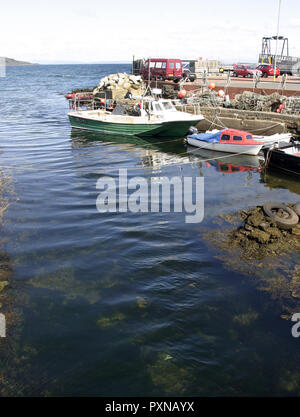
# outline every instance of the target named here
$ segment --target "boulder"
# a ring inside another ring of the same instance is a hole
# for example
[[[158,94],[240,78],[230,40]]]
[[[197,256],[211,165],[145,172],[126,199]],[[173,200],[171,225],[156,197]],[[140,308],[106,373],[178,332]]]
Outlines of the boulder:
[[[97,87],[92,91],[96,95],[101,92],[109,91],[111,94],[113,100],[118,100],[122,99],[126,96],[127,92],[131,92],[134,96],[140,96],[144,93],[145,86],[141,76],[130,75],[125,73],[119,73],[115,74],[112,74],[108,76],[101,79],[98,87]]]

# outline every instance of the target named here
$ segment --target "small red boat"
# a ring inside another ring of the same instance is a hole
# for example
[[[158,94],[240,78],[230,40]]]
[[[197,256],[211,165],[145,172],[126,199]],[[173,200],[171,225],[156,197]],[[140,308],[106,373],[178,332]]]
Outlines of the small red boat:
[[[251,133],[239,130],[231,129],[224,129],[226,130],[219,131],[215,133],[204,133],[189,135],[187,138],[187,142],[191,145],[201,148],[210,150],[217,151],[232,153],[239,153],[251,155],[258,155],[258,154],[264,145],[264,142],[262,141],[255,140]]]

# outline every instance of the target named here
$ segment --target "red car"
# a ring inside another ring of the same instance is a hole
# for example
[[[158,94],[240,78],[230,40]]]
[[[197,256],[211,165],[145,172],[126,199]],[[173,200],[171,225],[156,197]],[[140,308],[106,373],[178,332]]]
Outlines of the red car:
[[[234,64],[233,69],[233,76],[237,77],[242,76],[242,77],[253,78],[257,73],[261,73],[259,74],[262,75],[262,73],[259,69],[255,69],[251,68],[246,65],[242,64]]]
[[[263,77],[274,76],[274,74],[275,70],[274,65],[266,64],[262,64],[258,66],[257,69],[261,71]],[[277,66],[276,71],[276,79],[279,75],[280,77],[280,70]]]

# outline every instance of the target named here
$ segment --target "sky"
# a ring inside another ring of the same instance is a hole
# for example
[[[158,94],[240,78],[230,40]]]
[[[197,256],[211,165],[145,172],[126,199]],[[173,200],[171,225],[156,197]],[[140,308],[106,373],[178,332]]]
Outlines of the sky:
[[[218,59],[224,62],[257,62],[263,36],[276,35],[279,0],[253,0],[249,1],[217,0],[212,1],[202,0],[153,0],[149,1],[123,0],[106,1],[98,0],[0,0],[0,56],[39,63],[94,63],[104,61],[131,61],[133,54],[137,57],[163,57],[187,59]],[[300,0],[282,0],[280,24],[280,34],[289,37],[291,55],[300,57]]]

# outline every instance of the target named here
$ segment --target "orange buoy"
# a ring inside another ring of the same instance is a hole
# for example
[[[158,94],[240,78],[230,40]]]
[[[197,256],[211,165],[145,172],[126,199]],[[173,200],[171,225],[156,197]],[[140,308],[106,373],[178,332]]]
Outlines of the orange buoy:
[[[214,90],[216,86],[215,83],[210,83],[208,87],[210,88],[208,89]]]
[[[184,98],[187,94],[186,90],[182,89],[184,90],[179,91],[178,96],[180,99]]]
[[[225,96],[225,92],[223,90],[219,90],[218,92],[218,96],[220,97],[224,97]]]

